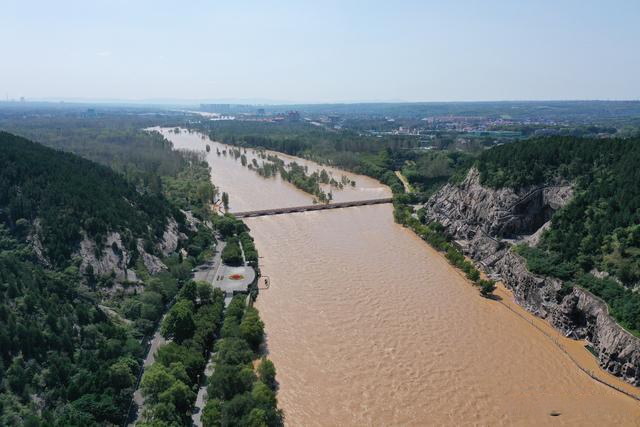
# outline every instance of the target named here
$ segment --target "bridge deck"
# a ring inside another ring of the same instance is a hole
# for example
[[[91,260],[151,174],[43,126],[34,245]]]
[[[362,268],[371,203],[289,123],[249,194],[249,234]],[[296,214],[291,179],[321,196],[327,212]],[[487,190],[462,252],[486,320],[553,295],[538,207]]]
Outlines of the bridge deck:
[[[303,206],[270,209],[240,212],[231,213],[238,218],[246,218],[253,217],[274,215],[290,213],[342,208],[359,206],[363,206],[381,204],[392,203],[393,199],[391,198],[383,198],[379,199],[374,199],[357,201],[341,202],[326,204],[319,204]]]

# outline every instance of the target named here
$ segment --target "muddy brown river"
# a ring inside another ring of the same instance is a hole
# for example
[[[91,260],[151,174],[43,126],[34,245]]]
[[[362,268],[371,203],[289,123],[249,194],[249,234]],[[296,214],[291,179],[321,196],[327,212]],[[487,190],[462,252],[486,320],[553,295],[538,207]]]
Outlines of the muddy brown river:
[[[262,291],[257,304],[266,325],[269,355],[276,365],[280,386],[278,398],[289,426],[492,425],[640,425],[640,403],[597,382],[579,369],[547,336],[500,303],[481,298],[478,293],[445,259],[412,233],[393,222],[391,205],[378,205],[246,219],[260,253],[262,273],[270,277],[270,289]],[[309,204],[312,197],[278,178],[264,179],[230,156],[217,156],[216,151],[230,148],[185,132],[177,135],[164,129],[163,133],[178,148],[204,150],[206,142],[212,147],[207,156],[215,185],[229,193],[232,212]],[[373,179],[331,169],[337,180],[343,173],[356,181],[356,187],[333,191],[334,199],[339,201],[389,196],[389,190]],[[314,169],[317,165],[297,159]]]

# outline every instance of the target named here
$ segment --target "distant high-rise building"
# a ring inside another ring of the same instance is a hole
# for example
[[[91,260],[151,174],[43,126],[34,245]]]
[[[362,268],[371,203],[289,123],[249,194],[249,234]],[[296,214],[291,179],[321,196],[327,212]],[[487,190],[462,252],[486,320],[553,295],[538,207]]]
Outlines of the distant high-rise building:
[[[296,122],[300,121],[301,117],[299,112],[297,111],[288,111],[286,116],[287,120],[292,122]]]

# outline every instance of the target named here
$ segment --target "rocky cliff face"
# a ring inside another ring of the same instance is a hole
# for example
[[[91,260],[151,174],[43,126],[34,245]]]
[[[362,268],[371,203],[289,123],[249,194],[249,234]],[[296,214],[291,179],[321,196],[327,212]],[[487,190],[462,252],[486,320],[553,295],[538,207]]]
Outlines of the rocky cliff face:
[[[110,274],[114,272],[118,281],[136,281],[135,273],[127,268],[132,256],[125,248],[119,233],[111,233],[107,235],[106,242],[102,251],[97,251],[97,243],[85,236],[81,242],[78,250],[76,254],[81,260],[80,270],[83,274],[87,272],[90,265],[94,275],[98,277]]]
[[[512,291],[517,302],[531,312],[545,319],[569,336],[579,339],[587,339],[592,343],[602,367],[632,384],[640,387],[640,340],[623,329],[608,314],[606,304],[585,290],[575,287],[571,293],[563,297],[561,293],[562,281],[554,278],[534,275],[526,269],[526,261],[511,250],[512,239],[521,239],[536,245],[542,230],[549,226],[552,214],[568,202],[573,194],[571,186],[565,183],[541,187],[532,187],[517,191],[508,188],[496,190],[481,186],[478,171],[472,168],[461,185],[448,184],[430,198],[424,206],[429,220],[441,223],[454,238],[465,253],[482,267],[486,273],[504,282]]]
[[[483,187],[480,183],[479,172],[472,168],[461,185],[448,184],[433,196],[425,206],[430,217],[439,221],[462,239],[472,238],[479,230],[494,237],[509,238],[532,234],[550,219],[554,211],[565,204],[571,198],[573,193],[570,185],[565,183],[542,187],[531,187],[518,191],[507,188],[496,190]]]
[[[128,251],[123,243],[120,233],[112,232],[107,235],[103,249],[99,251],[95,242],[87,237],[82,240],[75,255],[81,259],[80,272],[85,273],[90,265],[95,276],[109,275],[113,272],[117,281],[127,281],[134,282],[138,281],[135,271],[128,267],[133,254]],[[162,240],[156,244],[157,249],[166,257],[177,250],[180,241],[188,237],[179,232],[179,227],[174,218],[169,218]],[[167,269],[166,265],[156,256],[147,252],[144,247],[143,239],[136,239],[136,249],[146,268],[153,275]]]
[[[187,236],[180,232],[179,231],[179,226],[176,220],[172,216],[168,221],[167,225],[164,232],[162,241],[158,243],[158,248],[165,257],[176,251],[181,240],[186,240]]]

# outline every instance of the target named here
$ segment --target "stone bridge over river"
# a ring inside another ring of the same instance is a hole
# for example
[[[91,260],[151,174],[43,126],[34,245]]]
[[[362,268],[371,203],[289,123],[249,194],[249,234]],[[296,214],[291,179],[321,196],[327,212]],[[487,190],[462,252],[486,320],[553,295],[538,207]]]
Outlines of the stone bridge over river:
[[[380,199],[375,199],[356,201],[342,202],[326,204],[318,204],[303,206],[271,209],[248,211],[232,213],[236,218],[244,218],[294,213],[301,212],[343,208],[359,206],[375,205],[380,204],[392,203],[393,199],[391,198],[378,198]]]

